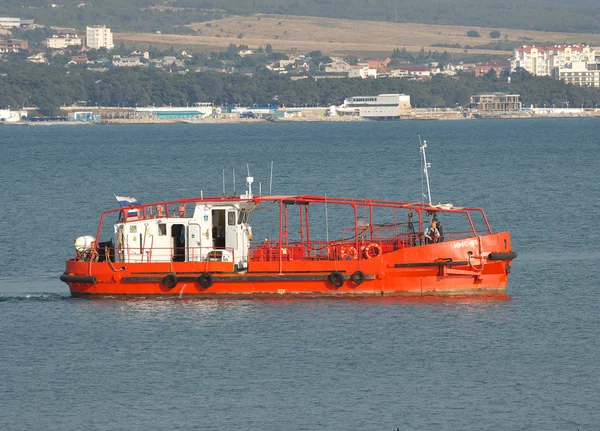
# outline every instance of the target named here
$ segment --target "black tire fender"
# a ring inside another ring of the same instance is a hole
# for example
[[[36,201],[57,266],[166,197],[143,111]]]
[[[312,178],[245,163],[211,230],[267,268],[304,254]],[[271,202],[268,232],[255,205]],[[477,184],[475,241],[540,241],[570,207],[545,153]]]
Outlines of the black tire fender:
[[[334,287],[339,288],[339,287],[343,286],[345,279],[344,280],[344,275],[338,271],[334,271],[329,275],[328,275],[327,279]]]
[[[203,273],[198,277],[198,281],[201,287],[206,289],[212,286],[214,280],[211,274],[209,273]]]
[[[365,275],[362,271],[358,270],[352,274],[350,278],[354,284],[358,286],[358,285],[362,284],[365,280]]]
[[[173,289],[177,285],[178,281],[176,276],[172,272],[164,277],[162,281],[165,286],[169,289]]]
[[[517,253],[513,251],[509,252],[493,252],[488,255],[488,260],[512,260],[516,258],[517,257]]]

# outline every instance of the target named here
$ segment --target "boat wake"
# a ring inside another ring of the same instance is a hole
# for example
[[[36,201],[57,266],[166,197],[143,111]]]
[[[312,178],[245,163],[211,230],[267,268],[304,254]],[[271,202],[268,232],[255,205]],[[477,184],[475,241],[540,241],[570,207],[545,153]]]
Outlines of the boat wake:
[[[73,298],[68,294],[48,293],[42,292],[37,293],[0,293],[0,302],[21,302],[25,301],[42,302],[50,302],[57,301],[70,300]]]

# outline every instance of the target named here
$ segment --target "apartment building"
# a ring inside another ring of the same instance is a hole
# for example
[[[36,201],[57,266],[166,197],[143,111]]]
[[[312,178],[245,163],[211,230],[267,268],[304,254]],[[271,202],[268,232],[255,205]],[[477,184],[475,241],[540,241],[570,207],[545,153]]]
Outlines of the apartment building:
[[[95,49],[105,48],[108,50],[114,48],[113,37],[110,29],[103,25],[96,25],[98,26],[86,27],[86,44],[88,48]]]
[[[549,76],[576,85],[584,85],[595,86],[595,77],[597,76],[598,68],[594,48],[584,45],[556,45],[548,47],[523,46],[514,50],[513,57],[511,61],[511,71],[521,68],[536,76]]]

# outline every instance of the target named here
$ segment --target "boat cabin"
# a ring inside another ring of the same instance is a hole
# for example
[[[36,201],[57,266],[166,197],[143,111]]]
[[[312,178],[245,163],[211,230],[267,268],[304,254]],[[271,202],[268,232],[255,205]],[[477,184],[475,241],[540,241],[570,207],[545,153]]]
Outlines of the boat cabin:
[[[121,211],[118,222],[114,226],[115,252],[114,261],[119,262],[133,263],[150,262],[199,262],[212,260],[233,263],[239,269],[247,267],[251,235],[251,229],[249,223],[249,214],[253,204],[249,201],[224,201],[193,202],[193,206],[185,203],[164,203],[127,208]]]

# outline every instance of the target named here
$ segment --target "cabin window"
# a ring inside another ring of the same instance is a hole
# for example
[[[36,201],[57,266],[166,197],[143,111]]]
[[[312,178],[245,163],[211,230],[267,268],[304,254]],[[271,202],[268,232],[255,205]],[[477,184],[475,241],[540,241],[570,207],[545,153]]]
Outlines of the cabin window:
[[[158,224],[158,232],[159,236],[166,236],[167,233],[166,224]]]
[[[241,209],[239,212],[238,219],[238,224],[246,223],[248,219],[247,218],[248,213],[247,212],[245,209]]]
[[[235,212],[231,212],[233,211],[229,212],[228,213],[228,225],[230,226],[234,226],[236,223],[236,217]]]

